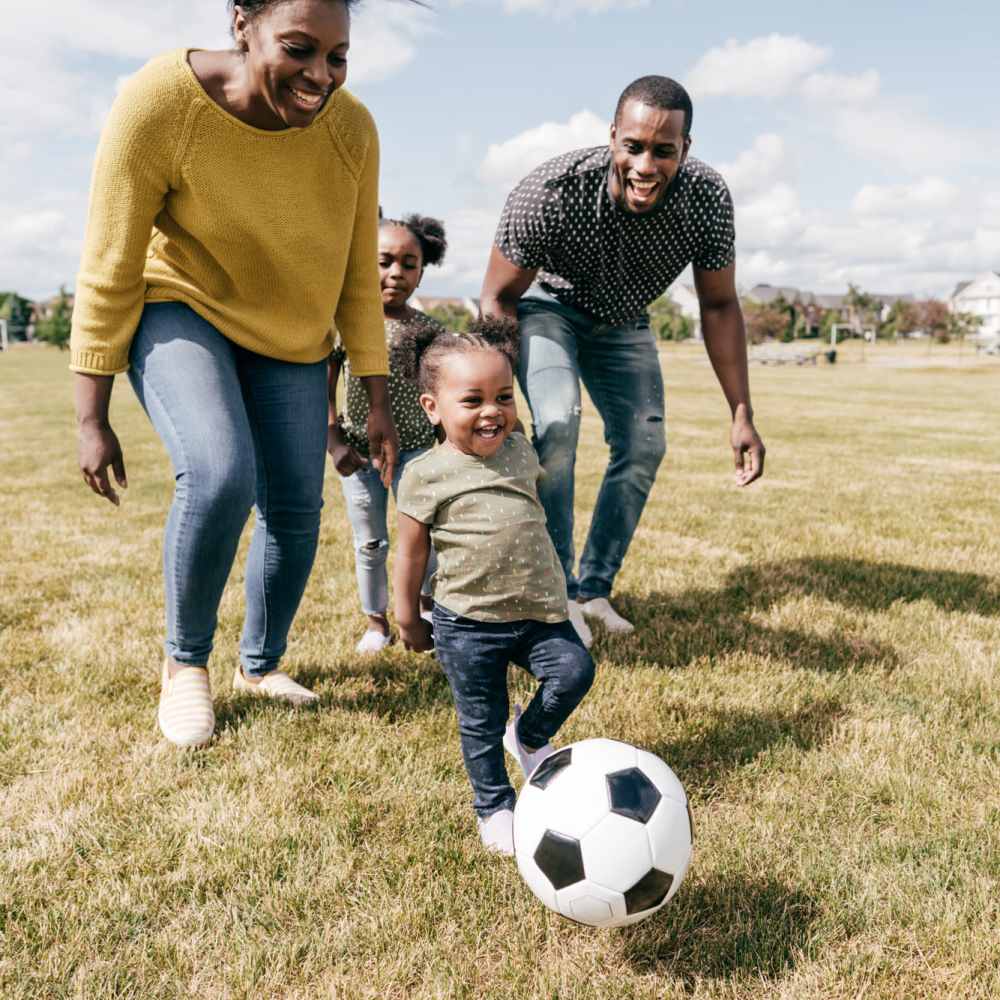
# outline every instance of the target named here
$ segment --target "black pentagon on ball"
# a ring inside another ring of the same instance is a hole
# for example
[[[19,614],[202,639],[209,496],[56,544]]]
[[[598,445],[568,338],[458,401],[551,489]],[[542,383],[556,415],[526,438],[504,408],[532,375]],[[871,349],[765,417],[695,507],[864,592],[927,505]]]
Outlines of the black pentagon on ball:
[[[643,823],[648,822],[660,801],[662,795],[640,769],[635,767],[607,774],[607,781],[612,812]]]
[[[585,876],[581,847],[577,839],[548,830],[541,839],[533,857],[537,866],[547,877],[554,889],[559,890],[583,880]]]
[[[631,888],[624,893],[627,914],[630,915],[654,908],[661,904],[670,890],[673,880],[673,876],[653,868]]]
[[[570,765],[572,761],[572,747],[567,747],[550,755],[539,764],[532,773],[530,784],[544,790],[559,773]]]

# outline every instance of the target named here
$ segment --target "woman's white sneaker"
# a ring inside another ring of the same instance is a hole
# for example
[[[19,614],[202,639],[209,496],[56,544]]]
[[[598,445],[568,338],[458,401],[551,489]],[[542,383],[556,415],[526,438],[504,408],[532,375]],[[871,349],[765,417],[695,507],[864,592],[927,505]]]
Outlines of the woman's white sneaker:
[[[183,668],[171,678],[165,661],[161,679],[161,692],[157,717],[160,730],[168,741],[179,747],[200,747],[210,742],[214,733],[215,719],[207,670],[199,667]]]
[[[484,819],[477,817],[477,823],[482,843],[488,851],[509,856],[514,856],[513,827],[513,811],[509,809],[501,809]]]
[[[286,702],[297,707],[318,702],[319,698],[316,694],[293,680],[290,676],[281,671],[274,671],[263,676],[258,683],[252,683],[244,677],[241,667],[237,665],[233,682],[234,690],[239,691]]]
[[[600,621],[609,632],[621,634],[626,634],[634,632],[634,625],[619,615],[611,605],[607,598],[602,597],[589,600],[581,605],[583,615]]]

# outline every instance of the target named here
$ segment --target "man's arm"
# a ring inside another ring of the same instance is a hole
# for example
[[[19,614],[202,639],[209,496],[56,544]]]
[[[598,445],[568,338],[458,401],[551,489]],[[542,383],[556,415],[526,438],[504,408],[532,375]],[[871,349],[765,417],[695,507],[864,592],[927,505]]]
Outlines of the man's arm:
[[[420,615],[420,593],[430,553],[430,533],[428,525],[400,512],[398,516],[397,533],[397,544],[393,582],[395,597],[395,616],[405,648],[424,652],[432,648],[431,632],[427,622]]]
[[[765,448],[753,425],[753,412],[750,397],[745,326],[735,286],[735,265],[723,269],[716,271],[694,268],[694,278],[700,304],[702,331],[707,352],[732,414],[731,442],[735,459],[737,485],[747,486],[763,474]]]
[[[507,318],[517,322],[517,303],[534,280],[538,269],[525,269],[518,267],[505,258],[495,245],[492,249],[480,296],[480,312],[485,317]]]

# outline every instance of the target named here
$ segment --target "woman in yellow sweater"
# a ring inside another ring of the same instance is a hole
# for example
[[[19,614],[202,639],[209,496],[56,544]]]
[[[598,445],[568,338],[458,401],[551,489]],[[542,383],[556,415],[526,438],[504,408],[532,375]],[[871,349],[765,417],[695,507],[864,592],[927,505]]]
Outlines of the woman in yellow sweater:
[[[327,362],[337,330],[372,403],[368,429],[373,460],[390,483],[398,450],[386,390],[387,363],[377,263],[378,141],[374,123],[364,106],[344,90],[352,0],[248,0],[231,8],[236,51],[181,50],[156,58],[134,76],[117,97],[103,133],[95,162],[86,239],[79,273],[71,343],[83,478],[95,492],[118,504],[108,468],[121,488],[126,486],[125,463],[107,413],[115,373],[125,372],[172,459],[176,487],[165,536],[166,648],[158,721],[165,738],[178,745],[200,745],[210,741],[215,725],[207,670],[221,597],[250,508],[257,513],[246,573],[246,614],[234,687],[303,705],[316,697],[277,668],[316,553],[327,430]]]

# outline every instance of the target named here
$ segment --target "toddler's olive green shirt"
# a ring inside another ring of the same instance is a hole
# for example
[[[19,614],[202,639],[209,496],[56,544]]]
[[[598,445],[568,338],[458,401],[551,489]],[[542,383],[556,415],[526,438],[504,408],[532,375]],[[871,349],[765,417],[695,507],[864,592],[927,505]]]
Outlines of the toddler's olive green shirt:
[[[541,471],[534,449],[522,434],[512,432],[497,453],[485,458],[462,453],[445,443],[407,463],[398,491],[397,510],[429,526],[438,562],[433,591],[434,600],[452,613],[486,622],[529,620],[556,623],[568,619],[565,577],[547,530],[545,514],[537,495],[537,481]]]

